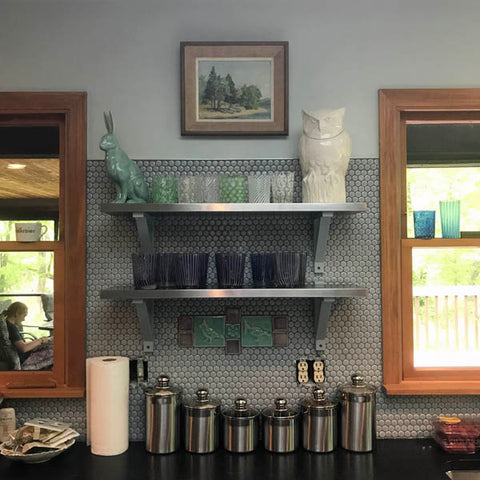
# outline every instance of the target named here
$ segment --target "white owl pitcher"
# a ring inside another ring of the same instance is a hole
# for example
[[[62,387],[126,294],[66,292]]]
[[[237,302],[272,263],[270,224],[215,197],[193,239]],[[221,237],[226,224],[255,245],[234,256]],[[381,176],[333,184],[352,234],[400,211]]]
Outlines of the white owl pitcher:
[[[300,139],[299,147],[300,151],[300,161],[303,178],[303,203],[346,203],[345,177],[351,154],[351,137],[344,129],[343,123],[345,108],[334,110],[319,110],[311,112],[302,111],[303,125],[303,134]]]

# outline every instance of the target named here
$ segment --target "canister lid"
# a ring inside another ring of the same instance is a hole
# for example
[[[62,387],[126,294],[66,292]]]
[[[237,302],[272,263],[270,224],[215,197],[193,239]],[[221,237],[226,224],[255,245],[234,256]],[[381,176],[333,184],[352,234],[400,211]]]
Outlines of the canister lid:
[[[281,398],[277,398],[274,403],[275,403],[275,408],[266,408],[261,412],[265,417],[284,418],[296,418],[299,414],[299,409],[296,407],[288,407],[285,399]]]
[[[214,399],[210,398],[208,390],[204,389],[200,389],[196,391],[196,397],[192,398],[188,400],[184,403],[185,408],[193,410],[213,410],[219,408],[220,402]]]
[[[325,395],[325,390],[317,387],[314,387],[312,391],[312,396],[308,397],[304,400],[303,405],[306,409],[311,410],[332,410],[336,408],[336,404],[330,401]]]
[[[147,395],[162,396],[172,396],[177,395],[181,393],[181,389],[174,387],[170,386],[170,381],[169,376],[165,375],[161,375],[157,380],[157,386],[149,388],[145,391]]]
[[[374,397],[376,392],[377,388],[371,385],[365,383],[365,378],[360,374],[353,374],[351,377],[351,383],[344,385],[339,389],[341,393],[349,394],[349,396],[358,396],[370,398]]]
[[[234,403],[234,407],[226,409],[222,414],[226,417],[235,417],[248,418],[252,418],[256,417],[259,413],[256,409],[248,408],[247,400],[243,398],[237,398]]]

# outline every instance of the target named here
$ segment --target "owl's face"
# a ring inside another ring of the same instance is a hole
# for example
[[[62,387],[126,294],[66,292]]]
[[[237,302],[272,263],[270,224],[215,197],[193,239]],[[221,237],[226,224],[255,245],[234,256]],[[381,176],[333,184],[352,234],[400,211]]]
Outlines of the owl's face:
[[[340,134],[344,130],[343,121],[345,112],[345,108],[339,108],[341,109],[331,110],[324,109],[310,112],[302,111],[303,125],[303,130],[305,135],[311,138],[322,139],[332,138]]]

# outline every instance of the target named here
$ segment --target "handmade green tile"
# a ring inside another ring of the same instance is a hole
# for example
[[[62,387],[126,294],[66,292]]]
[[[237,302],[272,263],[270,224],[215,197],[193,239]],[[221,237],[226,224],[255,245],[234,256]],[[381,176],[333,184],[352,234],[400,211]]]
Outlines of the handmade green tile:
[[[272,316],[246,316],[242,318],[242,346],[246,347],[255,346],[273,346],[272,329]]]
[[[225,327],[225,338],[228,339],[236,339],[240,338],[240,324],[226,324]]]
[[[225,346],[225,316],[195,316],[194,321],[194,345],[197,347],[221,347]]]

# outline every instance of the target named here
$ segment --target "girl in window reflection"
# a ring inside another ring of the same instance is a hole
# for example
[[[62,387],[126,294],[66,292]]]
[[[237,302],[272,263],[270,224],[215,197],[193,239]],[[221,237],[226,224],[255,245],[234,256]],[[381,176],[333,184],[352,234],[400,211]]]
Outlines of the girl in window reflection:
[[[0,314],[5,318],[10,340],[17,350],[22,365],[22,369],[40,369],[46,367],[45,363],[49,364],[53,364],[53,349],[49,348],[48,351],[42,352],[42,365],[37,368],[28,368],[31,364],[35,364],[38,359],[34,358],[39,355],[34,355],[25,365],[25,363],[33,353],[37,354],[45,350],[42,345],[52,346],[53,337],[43,337],[30,341],[25,341],[24,335],[18,328],[25,319],[28,313],[28,308],[23,302],[14,302],[5,310]]]

